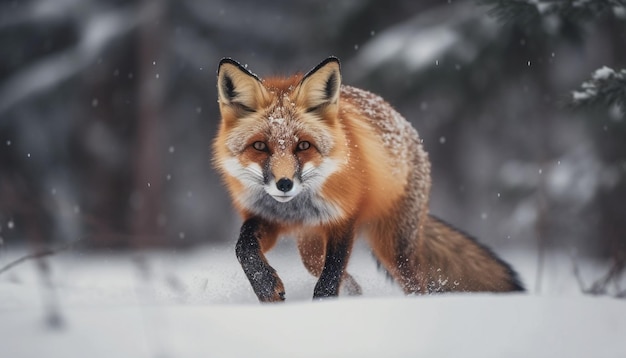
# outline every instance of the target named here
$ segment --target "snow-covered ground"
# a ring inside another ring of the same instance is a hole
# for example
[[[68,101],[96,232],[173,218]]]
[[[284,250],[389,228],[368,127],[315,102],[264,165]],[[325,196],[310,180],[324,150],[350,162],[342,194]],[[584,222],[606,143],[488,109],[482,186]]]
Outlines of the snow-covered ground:
[[[40,276],[34,261],[26,262],[0,275],[0,358],[38,357],[307,357],[626,357],[626,300],[582,295],[572,272],[571,259],[566,255],[547,255],[540,292],[535,292],[537,258],[529,253],[506,252],[501,255],[517,268],[530,291],[526,294],[459,294],[407,297],[379,271],[364,245],[357,245],[348,269],[363,287],[364,296],[312,302],[311,297],[315,281],[302,267],[294,243],[284,240],[268,257],[284,281],[287,300],[285,304],[259,305],[234,256],[233,247],[209,247],[180,252],[94,253],[71,250],[46,258],[50,271],[50,283]],[[597,278],[607,267],[583,261],[581,271],[585,279]],[[19,250],[0,251],[0,267],[25,254]],[[61,323],[54,328],[49,322],[56,311]]]

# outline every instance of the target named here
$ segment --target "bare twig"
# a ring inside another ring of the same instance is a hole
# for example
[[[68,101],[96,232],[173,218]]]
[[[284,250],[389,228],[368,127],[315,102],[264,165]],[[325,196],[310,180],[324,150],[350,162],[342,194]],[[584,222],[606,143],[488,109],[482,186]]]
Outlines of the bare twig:
[[[36,262],[41,283],[42,292],[41,291],[45,314],[45,323],[48,328],[55,329],[62,329],[65,325],[65,321],[61,313],[59,301],[51,276],[51,270],[47,261],[42,258],[45,256],[39,256]]]
[[[626,268],[626,260],[615,259],[613,263],[606,274],[602,277],[594,282],[594,283],[589,290],[591,294],[607,294],[609,285],[612,281],[619,289],[619,281]]]
[[[571,256],[573,268],[573,272],[574,276],[575,277],[580,289],[582,293],[588,293],[588,287],[587,289],[581,274],[580,269],[578,264],[576,255],[572,253]]]
[[[16,266],[20,264],[29,260],[37,259],[56,254],[56,253],[64,251],[70,248],[82,239],[78,239],[73,241],[54,249],[49,248],[36,252],[26,255],[15,260],[0,268],[0,274],[4,273]]]
[[[586,287],[581,275],[579,267],[575,256],[572,255],[573,273],[582,292],[586,294],[597,295],[610,295],[609,286],[612,282],[615,286],[615,293],[613,296],[617,298],[626,298],[626,290],[622,290],[619,282],[626,269],[626,260],[620,259],[615,259],[607,272],[602,276],[593,282],[590,287]]]
[[[548,217],[548,209],[546,189],[546,180],[547,175],[542,175],[540,171],[540,180],[538,184],[536,193],[537,217],[535,224],[535,230],[537,242],[537,248],[538,252],[537,259],[537,266],[535,286],[535,292],[541,293],[545,263],[546,251],[546,236]],[[547,166],[541,164],[542,168]]]

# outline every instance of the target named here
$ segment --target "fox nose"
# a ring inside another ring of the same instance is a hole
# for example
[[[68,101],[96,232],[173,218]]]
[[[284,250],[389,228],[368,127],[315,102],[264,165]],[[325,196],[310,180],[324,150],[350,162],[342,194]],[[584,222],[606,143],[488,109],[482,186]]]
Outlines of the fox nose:
[[[290,191],[293,187],[293,181],[287,178],[281,178],[281,179],[277,181],[276,185],[278,190],[283,191],[281,192],[286,192]]]

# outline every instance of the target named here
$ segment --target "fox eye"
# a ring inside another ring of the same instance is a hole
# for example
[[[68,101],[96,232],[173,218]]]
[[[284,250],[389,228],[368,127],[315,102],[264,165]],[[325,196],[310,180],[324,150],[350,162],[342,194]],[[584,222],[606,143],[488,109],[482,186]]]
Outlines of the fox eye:
[[[298,150],[303,151],[309,149],[311,145],[310,142],[306,141],[303,141],[298,143],[297,148]]]
[[[267,151],[267,147],[266,143],[259,141],[255,141],[252,145],[254,149],[258,150],[259,151]]]

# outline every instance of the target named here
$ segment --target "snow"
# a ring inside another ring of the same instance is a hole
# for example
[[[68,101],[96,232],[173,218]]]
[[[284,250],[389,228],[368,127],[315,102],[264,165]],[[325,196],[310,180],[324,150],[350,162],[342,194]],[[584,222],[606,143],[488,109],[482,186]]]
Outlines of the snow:
[[[376,269],[373,259],[361,243],[355,250],[348,270],[363,286],[363,296],[357,298],[342,296],[337,300],[314,301],[310,299],[315,281],[301,265],[293,242],[285,239],[267,258],[285,282],[287,303],[264,305],[258,303],[234,256],[233,247],[207,247],[185,252],[91,253],[75,250],[48,257],[51,288],[39,277],[33,261],[26,262],[0,275],[0,336],[3,357],[316,357],[324,356],[343,357],[626,357],[626,300],[581,295],[571,271],[571,261],[566,255],[548,254],[540,293],[516,294],[459,294],[406,297]],[[506,252],[502,255],[518,269],[529,289],[534,287],[536,258],[528,252]],[[586,280],[597,276],[607,267],[586,260],[580,267]],[[58,328],[49,327],[44,318],[56,304],[63,324]],[[22,256],[23,250],[1,251],[0,266]]]
[[[396,30],[381,34],[378,38],[370,41],[363,49],[362,57],[364,58],[368,67],[376,67],[387,61],[391,57],[402,60],[412,70],[420,69],[434,63],[437,58],[450,48],[458,44],[460,40],[456,33],[445,24],[431,29],[425,29],[417,33],[411,28],[401,27]]]
[[[453,2],[444,7],[436,7],[423,11],[418,15],[378,33],[361,47],[353,62],[345,68],[353,68],[353,72],[348,76],[354,79],[383,66],[394,66],[399,64],[412,72],[419,72],[431,69],[433,65],[438,66],[442,59],[452,57],[457,64],[457,70],[461,64],[469,63],[475,59],[484,44],[476,44],[475,39],[469,40],[470,35],[467,29],[472,28],[471,33],[481,32],[488,41],[498,31],[495,20],[484,16],[483,10],[468,2]]]
[[[603,66],[595,71],[591,77],[595,80],[604,80],[615,74],[614,70],[606,66]]]
[[[583,82],[581,86],[582,91],[571,91],[573,102],[581,102],[592,99],[598,95],[598,90],[601,85],[603,81],[607,81],[614,77],[618,79],[622,79],[626,78],[626,70],[622,70],[617,72],[611,68],[604,66],[595,70],[592,75],[592,80]]]
[[[134,9],[124,9],[98,13],[87,16],[81,12],[77,13],[80,20],[81,36],[76,47],[64,51],[58,54],[48,56],[43,60],[36,62],[22,70],[10,75],[5,81],[4,85],[0,87],[0,114],[12,106],[30,96],[51,88],[76,75],[93,63],[104,48],[114,39],[127,33],[135,28],[143,21],[149,20],[144,14],[138,16]],[[49,2],[38,2],[41,14],[49,12],[52,2],[46,6],[42,5]],[[61,4],[64,8],[73,0],[67,0]],[[55,1],[53,6],[59,5]]]
[[[574,101],[579,101],[586,100],[598,94],[592,91],[583,91],[585,92],[579,91],[572,91],[572,96]]]

